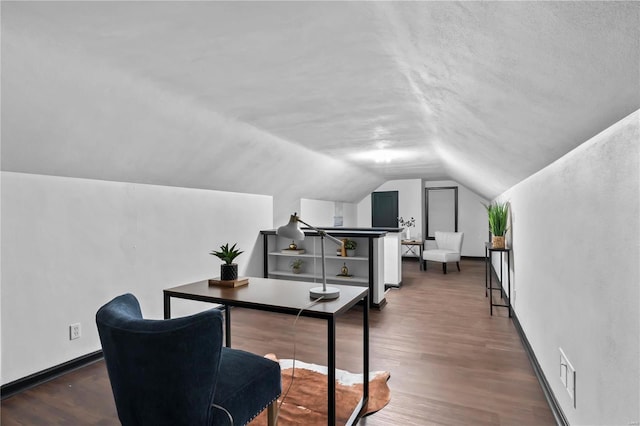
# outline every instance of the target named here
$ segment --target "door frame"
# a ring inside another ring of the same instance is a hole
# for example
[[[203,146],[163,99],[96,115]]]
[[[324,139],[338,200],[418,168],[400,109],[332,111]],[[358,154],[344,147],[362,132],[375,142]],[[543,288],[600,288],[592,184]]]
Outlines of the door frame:
[[[435,240],[435,236],[431,237],[429,235],[429,190],[454,190],[454,232],[458,232],[458,186],[448,186],[446,187],[425,187],[425,227],[425,240]]]

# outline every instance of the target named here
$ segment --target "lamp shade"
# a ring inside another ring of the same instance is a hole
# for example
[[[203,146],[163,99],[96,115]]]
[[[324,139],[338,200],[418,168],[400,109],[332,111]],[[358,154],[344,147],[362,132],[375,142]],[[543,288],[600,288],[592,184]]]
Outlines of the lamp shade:
[[[299,227],[298,217],[295,214],[290,216],[290,220],[288,224],[280,227],[277,230],[277,235],[288,238],[294,240],[300,241],[305,239],[305,235]]]

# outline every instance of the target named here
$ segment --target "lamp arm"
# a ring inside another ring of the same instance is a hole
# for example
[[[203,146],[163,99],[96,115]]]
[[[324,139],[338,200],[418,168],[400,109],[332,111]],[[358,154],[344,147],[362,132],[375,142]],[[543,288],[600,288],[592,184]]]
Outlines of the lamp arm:
[[[325,231],[317,228],[305,222],[298,217],[297,220],[311,229],[317,232],[321,235],[327,238],[333,242],[341,246],[344,244],[342,240],[336,238],[330,235]]]

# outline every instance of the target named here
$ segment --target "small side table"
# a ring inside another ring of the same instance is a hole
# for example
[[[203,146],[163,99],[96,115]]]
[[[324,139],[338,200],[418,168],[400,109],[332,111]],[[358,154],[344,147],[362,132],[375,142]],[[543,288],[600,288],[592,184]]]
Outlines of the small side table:
[[[424,248],[424,242],[421,240],[402,240],[400,245],[406,246],[408,250],[407,253],[411,253],[417,255],[419,259],[419,264],[420,270],[423,270],[423,259],[422,255]],[[418,253],[415,252],[416,246],[419,251]]]
[[[492,244],[491,242],[485,243],[485,297],[489,296],[490,302],[490,314],[493,315],[493,307],[507,307],[509,317],[512,317],[511,296],[510,271],[510,258],[511,248],[507,247],[503,248],[494,248]],[[507,304],[498,304],[493,302],[493,291],[500,290],[501,294],[501,299],[504,295],[503,284],[503,256],[506,252],[507,258],[507,279],[508,283],[507,288]],[[492,284],[491,261],[493,253],[500,253],[500,287],[493,287]]]

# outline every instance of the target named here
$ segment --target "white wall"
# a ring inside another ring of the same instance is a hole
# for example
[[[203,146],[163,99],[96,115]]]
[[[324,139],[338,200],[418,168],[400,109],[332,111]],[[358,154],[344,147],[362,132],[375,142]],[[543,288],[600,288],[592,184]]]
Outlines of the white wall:
[[[411,227],[411,237],[416,238],[421,237],[422,231],[423,216],[422,211],[421,179],[405,179],[403,180],[394,180],[386,182],[373,191],[375,192],[390,191],[398,191],[398,208],[399,216],[405,219],[415,217],[415,227]],[[369,194],[357,204],[358,214],[358,226],[367,227],[371,227],[371,195]]]
[[[423,182],[418,179],[388,181],[374,191],[399,191],[399,215],[404,218],[412,217],[416,218],[416,226],[411,229],[411,238],[424,236],[424,187],[453,186],[458,186],[459,208],[459,231],[465,233],[462,251],[462,256],[477,256],[484,257],[484,243],[488,238],[488,228],[486,212],[483,206],[487,201],[465,187],[453,181],[427,181]],[[371,226],[371,196],[367,195],[357,206],[357,211],[358,226]]]
[[[300,201],[300,217],[306,222],[316,227],[334,227],[334,217],[341,215],[343,218],[343,227],[355,227],[357,223],[356,218],[356,205],[353,203],[334,201],[307,199],[303,198]]]
[[[306,199],[303,197],[300,201],[301,205],[300,212],[300,217],[306,222],[315,227],[332,227],[334,223],[335,207],[335,202],[331,201]]]
[[[640,336],[639,205],[640,110],[611,127],[544,169],[505,192],[498,200],[510,202],[512,230],[507,236],[513,248],[512,282],[515,290],[512,299],[515,311],[551,387],[570,423],[585,425],[631,425],[640,422]],[[561,346],[576,371],[576,405],[574,409],[559,378],[559,350]]]
[[[463,256],[485,257],[484,244],[488,239],[488,222],[486,210],[483,204],[488,204],[489,202],[459,183],[449,180],[443,181],[424,181],[424,187],[443,187],[458,186],[458,228],[459,232],[464,232],[464,237],[462,251]]]
[[[342,203],[343,207],[343,227],[358,227],[357,210],[357,203]]]
[[[371,227],[372,223],[371,210],[372,212],[371,203],[371,194],[367,194],[356,206],[357,224],[358,227]]]
[[[208,254],[225,242],[235,243],[246,252],[237,259],[240,275],[262,275],[262,245],[258,231],[272,227],[272,200],[269,196],[113,182],[2,172],[1,212],[2,216],[2,311],[2,384],[6,383],[100,349],[94,317],[99,307],[118,294],[131,291],[139,298],[145,317],[162,318],[162,289],[219,275],[220,260]],[[176,317],[211,305],[184,302],[172,304],[172,312]],[[68,325],[81,322],[82,338],[72,341],[68,337]]]

